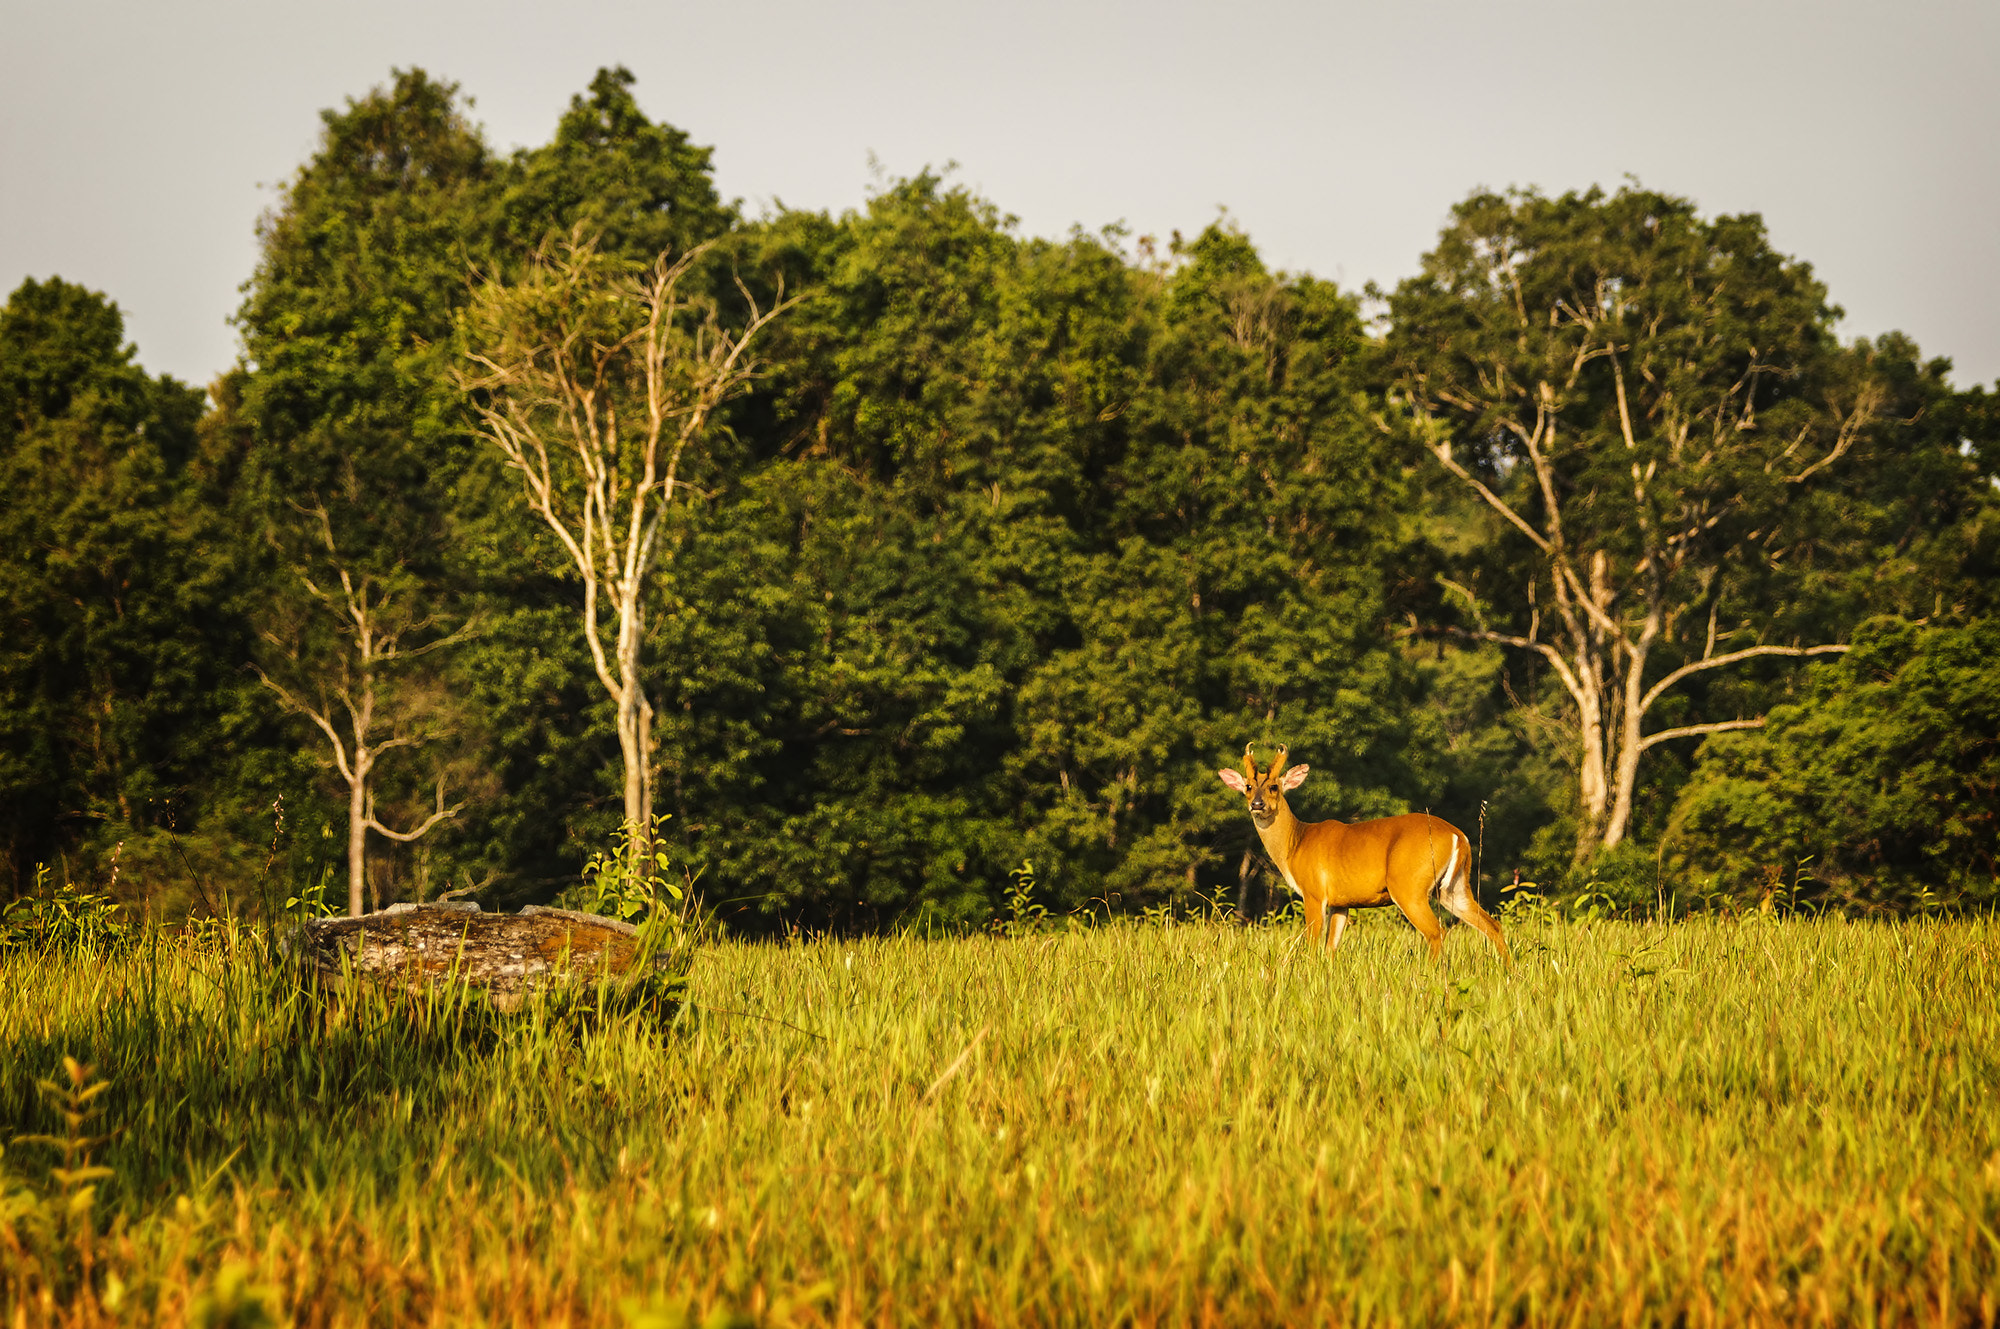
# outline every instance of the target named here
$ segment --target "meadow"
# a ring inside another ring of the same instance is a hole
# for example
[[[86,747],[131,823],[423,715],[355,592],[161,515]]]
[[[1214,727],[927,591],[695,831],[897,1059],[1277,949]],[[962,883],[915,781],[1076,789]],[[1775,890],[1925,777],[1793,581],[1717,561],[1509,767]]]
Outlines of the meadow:
[[[1757,916],[1658,923],[1515,921],[1511,973],[1466,929],[1453,929],[1441,969],[1400,921],[1372,916],[1329,958],[1285,928],[1120,923],[1027,935],[710,944],[695,954],[687,1001],[672,1019],[505,1017],[453,1002],[364,1003],[330,1013],[265,972],[253,938],[156,936],[133,950],[10,953],[0,965],[0,1327],[63,1324],[1356,1324],[1993,1324],[2000,1277],[2000,923],[1990,920],[1870,922]]]

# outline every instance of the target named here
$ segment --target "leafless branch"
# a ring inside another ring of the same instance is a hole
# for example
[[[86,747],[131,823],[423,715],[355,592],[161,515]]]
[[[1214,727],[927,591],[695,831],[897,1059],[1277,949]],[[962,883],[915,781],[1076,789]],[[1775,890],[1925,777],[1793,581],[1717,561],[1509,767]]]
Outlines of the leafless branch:
[[[1767,723],[1763,717],[1682,726],[1665,730],[1646,736],[1640,741],[1639,750],[1644,751],[1660,743],[1680,738],[1722,732],[1762,728]]]
[[[327,715],[301,700],[271,677],[260,667],[254,664],[250,666],[266,687],[270,688],[287,708],[309,719],[326,734],[332,745],[337,769],[344,779],[352,783],[353,777],[344,743]]]
[[[1850,450],[1865,427],[1879,415],[1885,395],[1879,384],[1871,381],[1861,392],[1853,409],[1841,418],[1834,444],[1825,456],[1788,478],[1790,483],[1799,483],[1838,460]]]
[[[367,827],[394,841],[405,843],[417,840],[441,821],[455,816],[465,805],[462,801],[447,808],[445,804],[445,785],[441,776],[436,785],[436,810],[414,830],[402,832],[391,829],[379,821],[375,815],[373,796],[369,795],[365,820]]]
[[[1533,651],[1546,659],[1572,697],[1580,705],[1585,704],[1586,696],[1584,687],[1570,664],[1553,645],[1527,638],[1483,629],[1466,629],[1454,627],[1446,627],[1438,630],[1447,635],[1469,640],[1485,641]]]
[[[1428,443],[1429,448],[1449,472],[1474,489],[1492,508],[1545,553],[1550,551],[1550,541],[1486,485],[1458,462],[1452,454],[1450,441],[1446,439]]]
[[[1644,693],[1639,704],[1642,712],[1648,709],[1666,690],[1690,675],[1760,656],[1813,656],[1846,652],[1851,648],[1844,644],[1829,644],[1810,647],[1755,646],[1717,656],[1709,656],[1671,671]]]

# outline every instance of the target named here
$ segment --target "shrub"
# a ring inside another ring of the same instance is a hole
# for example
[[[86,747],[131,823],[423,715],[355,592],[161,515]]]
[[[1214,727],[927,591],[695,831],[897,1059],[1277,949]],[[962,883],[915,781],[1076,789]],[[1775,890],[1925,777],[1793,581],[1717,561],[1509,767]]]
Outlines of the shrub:
[[[1764,730],[1715,736],[1708,741],[1674,815],[1680,830],[1670,863],[1687,876],[1715,875],[1721,891],[1745,901],[1789,893],[1866,908],[1980,907],[2000,899],[2000,620],[1981,620],[1960,626],[1926,627],[1895,618],[1865,624],[1847,655],[1812,670],[1804,698],[1773,710]]]

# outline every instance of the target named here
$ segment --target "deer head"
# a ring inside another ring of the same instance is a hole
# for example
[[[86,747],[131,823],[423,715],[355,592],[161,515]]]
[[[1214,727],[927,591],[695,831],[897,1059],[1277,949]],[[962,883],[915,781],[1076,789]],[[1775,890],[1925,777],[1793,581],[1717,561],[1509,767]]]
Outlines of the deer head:
[[[1303,764],[1287,768],[1287,746],[1279,744],[1277,758],[1260,772],[1250,744],[1245,744],[1243,772],[1227,768],[1217,771],[1226,786],[1245,795],[1249,812],[1260,829],[1268,828],[1286,812],[1284,794],[1304,783],[1310,768]]]

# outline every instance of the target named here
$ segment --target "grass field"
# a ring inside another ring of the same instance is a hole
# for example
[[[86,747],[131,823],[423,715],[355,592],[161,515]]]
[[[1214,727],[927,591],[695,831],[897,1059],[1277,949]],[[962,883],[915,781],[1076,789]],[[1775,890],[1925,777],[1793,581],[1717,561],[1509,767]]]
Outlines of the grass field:
[[[0,960],[0,1134],[110,1136],[64,1184],[53,1145],[10,1143],[0,1161],[0,1323],[1159,1324],[1992,1324],[2000,1286],[2000,923],[1812,920],[1513,926],[1514,972],[1463,929],[1434,969],[1410,929],[1376,916],[1332,959],[1274,928],[1115,926],[1029,937],[713,945],[696,957],[690,1004],[668,1031],[617,1020],[594,1030],[431,1006],[325,1016],[206,945]],[[104,1084],[68,1127],[35,1079],[78,1097]],[[73,1085],[65,1055],[95,1068]]]

